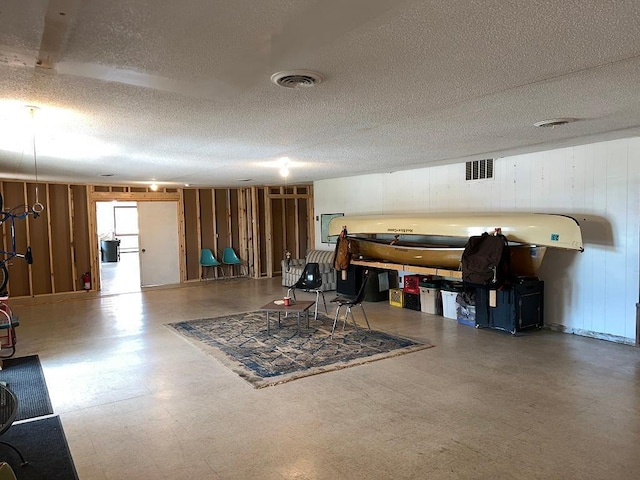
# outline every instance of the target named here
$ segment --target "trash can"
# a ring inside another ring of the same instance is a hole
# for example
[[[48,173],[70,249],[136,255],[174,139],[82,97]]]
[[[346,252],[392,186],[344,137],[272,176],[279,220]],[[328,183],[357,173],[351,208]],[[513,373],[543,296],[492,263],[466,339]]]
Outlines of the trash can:
[[[443,282],[440,291],[442,299],[443,312],[443,316],[450,319],[457,320],[456,302],[457,294],[463,291],[463,282]]]
[[[101,258],[102,262],[117,262],[119,259],[119,250],[120,240],[101,240]]]

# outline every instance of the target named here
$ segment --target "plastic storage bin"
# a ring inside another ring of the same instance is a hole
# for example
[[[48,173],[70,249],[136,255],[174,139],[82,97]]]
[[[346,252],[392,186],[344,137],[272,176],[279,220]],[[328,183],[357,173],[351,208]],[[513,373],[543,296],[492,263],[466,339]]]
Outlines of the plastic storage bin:
[[[441,290],[443,310],[443,316],[446,318],[457,320],[456,301],[456,297],[459,292],[453,291]]]
[[[434,314],[438,313],[437,303],[438,299],[438,288],[420,287],[420,299],[421,311],[425,313]]]

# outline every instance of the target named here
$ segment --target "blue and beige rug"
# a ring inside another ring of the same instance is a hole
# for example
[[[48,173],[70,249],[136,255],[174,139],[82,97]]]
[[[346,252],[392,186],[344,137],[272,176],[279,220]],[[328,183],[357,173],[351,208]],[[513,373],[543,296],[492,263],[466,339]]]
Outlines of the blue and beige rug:
[[[341,319],[331,340],[330,333],[333,319],[319,312],[317,321],[311,318],[310,329],[306,329],[306,319],[302,323],[301,332],[298,336],[296,317],[282,318],[282,327],[278,328],[276,314],[271,313],[271,335],[266,334],[266,318],[264,312],[256,311],[213,318],[186,321],[169,324],[173,329],[217,359],[256,388],[275,385],[308,376],[336,370],[409,353],[431,347],[431,345],[377,331],[359,328],[357,334],[351,323],[343,332]]]

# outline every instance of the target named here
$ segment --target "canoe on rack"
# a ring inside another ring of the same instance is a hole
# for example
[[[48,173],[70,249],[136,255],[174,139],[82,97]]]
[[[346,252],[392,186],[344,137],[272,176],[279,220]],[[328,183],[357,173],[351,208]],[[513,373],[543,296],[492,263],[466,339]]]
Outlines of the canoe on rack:
[[[367,258],[400,264],[458,269],[465,244],[469,237],[487,232],[492,233],[498,229],[506,236],[510,244],[512,272],[518,275],[535,276],[542,261],[547,247],[584,251],[580,227],[575,219],[564,215],[519,213],[505,214],[488,214],[451,213],[447,214],[411,215],[376,215],[348,216],[333,218],[329,225],[329,235],[338,235],[345,226],[352,243],[352,252],[356,258]]]

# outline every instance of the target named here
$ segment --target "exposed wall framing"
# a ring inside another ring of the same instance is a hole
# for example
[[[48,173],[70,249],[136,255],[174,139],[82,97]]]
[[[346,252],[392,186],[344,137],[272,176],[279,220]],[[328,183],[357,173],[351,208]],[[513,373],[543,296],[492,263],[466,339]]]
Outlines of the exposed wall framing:
[[[309,184],[299,186],[291,186],[269,187],[265,188],[264,213],[269,230],[262,238],[266,238],[267,276],[281,274],[281,261],[288,249],[293,258],[304,258],[308,250],[314,248],[314,237],[313,187]]]
[[[253,250],[248,243],[251,237],[249,219],[247,215],[247,196],[250,189],[220,188],[215,189],[208,188],[204,189],[185,189],[183,193],[184,201],[185,236],[187,273],[186,281],[201,279],[203,273],[199,263],[200,251],[204,248],[210,249],[216,258],[221,261],[223,250],[228,247],[233,248],[245,266],[242,272],[236,270],[236,274],[246,273],[247,268],[251,276],[253,261]],[[214,269],[213,276],[221,276],[222,272],[218,269]],[[231,272],[231,268],[223,266],[226,270],[228,276]]]
[[[201,248],[211,248],[219,260],[224,247],[233,247],[245,266],[240,273],[256,278],[280,274],[280,261],[288,248],[295,257],[303,257],[308,249],[314,248],[313,193],[311,185],[279,187],[219,188],[186,189],[162,188],[154,192],[144,186],[118,186],[38,183],[38,199],[46,208],[37,219],[30,217],[15,222],[16,250],[23,254],[29,244],[33,249],[34,262],[31,266],[19,257],[9,262],[9,294],[14,297],[83,292],[82,274],[89,272],[93,281],[92,290],[99,290],[100,249],[97,234],[95,201],[178,201],[181,258],[180,273],[181,282],[199,280],[202,275],[199,259]],[[4,197],[4,209],[35,204],[36,183],[0,179],[0,191]],[[2,246],[5,251],[11,249],[9,226],[5,224],[2,228]]]
[[[187,281],[201,278],[202,270],[198,263],[201,248],[209,248],[220,261],[224,247],[232,247],[246,266],[243,272],[255,278],[280,274],[280,262],[287,248],[303,257],[312,246],[313,232],[312,185],[285,187],[255,187],[239,189],[184,189],[185,238],[187,271]]]
[[[30,245],[33,253],[33,264],[29,266],[23,258],[14,258],[8,263],[9,275],[8,291],[14,297],[73,292],[82,290],[81,274],[90,270],[89,237],[86,187],[78,185],[38,183],[38,199],[46,207],[36,219],[30,216],[23,220],[15,220],[16,252],[23,254]],[[33,206],[36,201],[36,184],[19,181],[1,181],[0,185],[4,201],[5,210],[17,207],[22,212],[27,206]],[[11,250],[10,226],[6,222],[2,229],[4,251]]]

